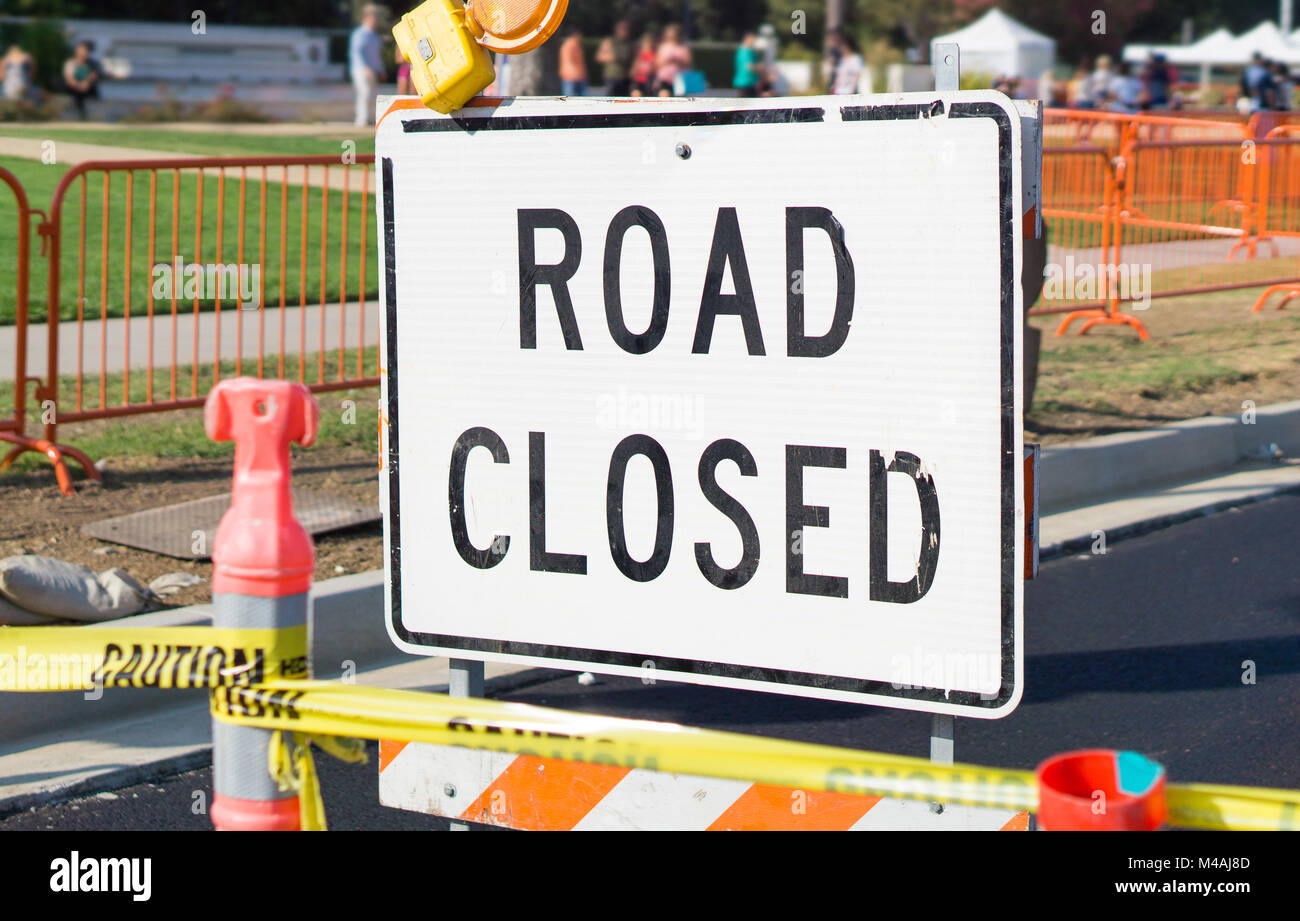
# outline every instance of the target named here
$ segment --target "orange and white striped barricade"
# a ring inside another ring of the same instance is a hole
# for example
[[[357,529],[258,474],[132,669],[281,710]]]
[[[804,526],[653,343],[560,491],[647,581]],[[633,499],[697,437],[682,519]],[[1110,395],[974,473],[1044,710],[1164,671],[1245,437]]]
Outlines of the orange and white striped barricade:
[[[381,805],[447,817],[455,821],[537,831],[604,830],[1029,830],[1029,813],[1008,809],[946,805],[939,812],[928,802],[779,787],[736,780],[668,773],[611,765],[567,761],[505,752],[490,752],[421,743],[380,742],[379,789]]]

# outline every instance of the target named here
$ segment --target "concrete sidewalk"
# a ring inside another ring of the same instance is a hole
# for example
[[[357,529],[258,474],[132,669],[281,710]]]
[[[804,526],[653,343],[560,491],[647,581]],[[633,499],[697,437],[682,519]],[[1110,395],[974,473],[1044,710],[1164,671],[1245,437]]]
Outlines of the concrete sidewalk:
[[[254,360],[260,355],[278,354],[282,318],[287,366],[295,369],[297,355],[338,349],[340,338],[340,317],[344,320],[343,341],[346,348],[377,346],[379,339],[380,305],[377,301],[316,305],[246,310],[233,307],[198,313],[199,365],[213,362],[216,357],[218,322],[220,327],[220,359],[233,360],[237,355]],[[166,368],[172,363],[173,321],[169,304],[156,306],[155,317],[139,316],[84,321],[79,341],[77,323],[66,321],[59,323],[59,366],[61,375],[75,374],[80,366],[84,375],[120,372],[129,366],[132,370],[148,367],[151,325],[153,368]],[[184,368],[194,364],[195,313],[179,304],[175,322],[176,364]],[[28,374],[43,380],[46,372],[48,324],[32,324],[28,331]],[[17,327],[0,325],[0,380],[12,380],[16,363]],[[105,362],[100,361],[101,338],[105,346]]]

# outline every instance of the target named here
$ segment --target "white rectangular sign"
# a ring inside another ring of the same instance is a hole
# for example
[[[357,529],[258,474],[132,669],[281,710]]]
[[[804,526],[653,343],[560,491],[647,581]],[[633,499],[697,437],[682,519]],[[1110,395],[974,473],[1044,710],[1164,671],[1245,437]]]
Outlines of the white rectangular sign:
[[[396,106],[378,127],[377,162],[385,292],[384,490],[391,637],[409,652],[546,665],[986,717],[1009,714],[1020,698],[1023,531],[1020,271],[1021,121],[999,93],[973,92],[775,100],[512,100],[447,116]]]

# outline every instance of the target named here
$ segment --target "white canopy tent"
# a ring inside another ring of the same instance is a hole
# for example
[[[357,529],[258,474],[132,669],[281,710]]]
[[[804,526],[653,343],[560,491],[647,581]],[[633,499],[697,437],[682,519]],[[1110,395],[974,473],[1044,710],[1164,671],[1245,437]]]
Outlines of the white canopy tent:
[[[1054,40],[1031,29],[1008,16],[995,7],[978,20],[963,29],[932,39],[931,56],[933,60],[935,44],[956,43],[960,46],[961,67],[964,72],[969,72],[1037,79],[1055,64],[1056,44]]]
[[[1247,63],[1254,53],[1258,52],[1268,59],[1293,64],[1300,63],[1300,45],[1294,44],[1286,37],[1272,21],[1265,21],[1235,39],[1230,50],[1236,55],[1233,62],[1223,61],[1213,63]]]
[[[1242,66],[1249,62],[1254,53],[1258,52],[1271,60],[1279,60],[1289,64],[1300,64],[1300,41],[1295,41],[1300,29],[1289,40],[1272,21],[1265,21],[1242,35],[1234,37],[1225,29],[1220,29],[1189,45],[1165,45],[1133,44],[1125,46],[1123,60],[1135,63],[1147,60],[1152,53],[1162,53],[1170,63],[1180,65],[1209,65]]]
[[[1183,46],[1182,59],[1178,62],[1197,64],[1217,63],[1233,53],[1233,47],[1236,41],[1229,30],[1220,28],[1189,46]]]
[[[1126,45],[1123,51],[1123,60],[1132,63],[1146,62],[1153,53],[1163,54],[1170,63],[1188,65],[1219,62],[1226,57],[1232,57],[1236,53],[1233,49],[1236,40],[1227,29],[1220,28],[1194,43],[1182,45],[1132,44]]]

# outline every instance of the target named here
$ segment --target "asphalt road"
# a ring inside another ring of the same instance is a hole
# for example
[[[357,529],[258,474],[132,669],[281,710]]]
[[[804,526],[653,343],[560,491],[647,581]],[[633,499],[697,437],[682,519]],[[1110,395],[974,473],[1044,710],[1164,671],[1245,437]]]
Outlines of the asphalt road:
[[[1001,721],[957,720],[956,753],[961,761],[1026,769],[1058,751],[1095,746],[1138,750],[1165,764],[1173,780],[1300,788],[1300,734],[1293,731],[1300,711],[1300,496],[1284,496],[1111,545],[1105,555],[1082,554],[1050,562],[1027,588],[1025,696],[1017,711]],[[507,694],[516,701],[920,756],[928,755],[928,715],[782,696],[661,683],[646,687],[638,679],[606,678],[584,688],[570,675]],[[202,770],[92,798],[18,814],[0,823],[0,829],[204,829],[211,826],[201,808],[210,800],[210,771]],[[333,829],[445,829],[440,819],[386,809],[377,805],[374,750],[369,766],[350,766],[318,756],[329,821]],[[1255,683],[1244,683],[1248,662],[1253,662]]]

